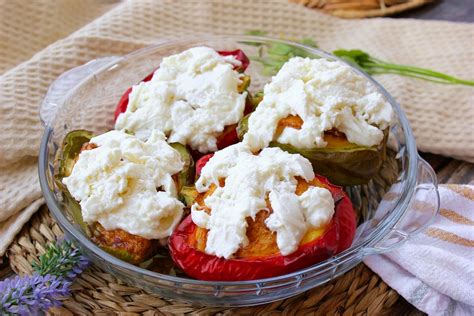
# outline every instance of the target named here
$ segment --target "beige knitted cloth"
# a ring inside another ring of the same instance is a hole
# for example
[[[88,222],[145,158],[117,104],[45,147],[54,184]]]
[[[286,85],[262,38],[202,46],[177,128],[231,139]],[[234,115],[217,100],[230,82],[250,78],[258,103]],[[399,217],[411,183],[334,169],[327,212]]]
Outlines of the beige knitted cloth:
[[[38,207],[41,194],[37,181],[37,159],[39,143],[43,128],[38,118],[38,107],[51,82],[64,71],[98,57],[124,54],[163,39],[202,34],[240,34],[253,29],[267,31],[269,35],[291,38],[311,37],[326,51],[341,48],[361,48],[384,60],[432,68],[464,78],[474,78],[474,25],[465,24],[394,19],[340,20],[283,0],[265,1],[208,0],[202,1],[160,1],[142,0],[118,2],[107,0],[90,0],[16,1],[0,0],[0,131],[4,139],[0,144],[0,255],[2,255],[14,235]],[[378,80],[395,96],[405,109],[415,133],[419,149],[467,160],[474,161],[473,106],[474,88],[442,85],[394,76],[378,76]]]

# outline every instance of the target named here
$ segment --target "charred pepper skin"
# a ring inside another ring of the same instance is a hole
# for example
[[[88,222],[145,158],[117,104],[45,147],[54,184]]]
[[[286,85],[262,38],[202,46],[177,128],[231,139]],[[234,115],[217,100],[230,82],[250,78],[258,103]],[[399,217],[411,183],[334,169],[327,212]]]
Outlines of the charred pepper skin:
[[[207,254],[193,246],[194,234],[198,228],[193,222],[190,215],[176,228],[169,241],[169,247],[171,255],[176,264],[190,276],[201,280],[224,281],[236,281],[262,279],[286,274],[315,264],[331,257],[350,247],[355,234],[356,225],[355,214],[350,200],[341,188],[333,185],[324,177],[316,176],[320,183],[331,192],[336,202],[335,211],[333,218],[322,234],[307,242],[300,244],[297,250],[291,254],[286,256],[279,254],[267,256],[255,256],[244,258],[226,259]]]

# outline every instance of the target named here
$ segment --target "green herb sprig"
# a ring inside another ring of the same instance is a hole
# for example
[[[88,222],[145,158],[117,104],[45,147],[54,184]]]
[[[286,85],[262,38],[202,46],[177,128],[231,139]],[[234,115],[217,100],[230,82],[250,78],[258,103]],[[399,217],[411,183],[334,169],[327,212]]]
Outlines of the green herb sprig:
[[[445,84],[457,84],[474,86],[474,81],[461,79],[440,72],[413,66],[396,64],[383,61],[370,55],[362,50],[345,50],[341,49],[333,51],[333,54],[350,63],[358,67],[371,75],[384,74],[393,74],[410,77]]]
[[[87,259],[85,258],[77,248],[74,248],[72,242],[65,239],[64,241],[53,243],[49,245],[45,253],[39,257],[39,262],[33,262],[32,265],[34,271],[41,275],[46,275],[48,274],[63,277],[70,279],[74,278],[79,273],[87,267],[88,263]]]
[[[409,77],[444,84],[457,84],[461,85],[474,86],[474,81],[457,78],[453,76],[436,71],[419,67],[392,63],[380,60],[361,50],[350,50],[341,49],[333,51],[333,54],[361,69],[371,75],[386,74],[391,74]],[[263,67],[263,73],[266,75],[273,75],[277,73],[286,61],[295,56],[304,57],[312,57],[307,52],[299,48],[281,43],[266,45],[266,53],[264,58],[263,46],[258,56],[250,56],[251,59],[262,63]],[[298,41],[302,44],[313,47],[317,47],[317,44],[311,39],[308,38]],[[251,30],[245,34],[261,36],[266,35],[266,33],[258,30]]]

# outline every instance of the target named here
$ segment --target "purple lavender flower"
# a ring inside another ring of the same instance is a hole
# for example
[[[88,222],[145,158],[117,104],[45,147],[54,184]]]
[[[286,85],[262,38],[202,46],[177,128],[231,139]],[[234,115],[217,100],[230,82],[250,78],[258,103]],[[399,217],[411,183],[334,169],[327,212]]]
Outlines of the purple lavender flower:
[[[75,264],[73,265],[71,270],[65,274],[65,279],[66,277],[69,281],[70,280],[74,279],[77,275],[81,274],[88,266],[90,262],[89,261],[86,257],[82,255],[79,249],[74,249],[73,253],[71,255],[72,257],[77,258]]]
[[[0,295],[1,299],[0,310],[0,314],[7,314],[7,313],[23,315],[35,315],[42,311],[48,310],[49,308],[62,305],[60,299],[69,295],[70,282],[61,277],[50,275],[42,276],[35,273],[31,276],[27,276],[21,277],[17,276],[0,282]]]
[[[46,253],[39,257],[39,262],[32,263],[35,273],[31,276],[19,277],[17,276],[0,282],[0,315],[7,314],[32,315],[36,315],[41,311],[45,311],[52,307],[61,305],[60,299],[69,295],[69,288],[72,280],[80,273],[87,268],[89,262],[81,253],[79,249],[75,249],[70,241],[64,240],[60,240],[46,248]]]

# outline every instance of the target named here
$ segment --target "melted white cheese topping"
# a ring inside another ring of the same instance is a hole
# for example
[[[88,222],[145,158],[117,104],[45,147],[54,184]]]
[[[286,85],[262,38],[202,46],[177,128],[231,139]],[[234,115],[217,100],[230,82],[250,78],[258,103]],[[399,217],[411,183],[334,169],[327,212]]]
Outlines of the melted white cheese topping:
[[[183,205],[177,198],[177,191],[172,176],[182,170],[184,164],[179,153],[167,144],[164,134],[153,129],[148,140],[144,142],[132,136],[120,131],[111,131],[91,139],[90,143],[98,145],[95,149],[84,151],[80,154],[70,176],[63,179],[64,183],[73,197],[80,202],[84,221],[88,223],[99,222],[106,230],[121,229],[129,233],[149,239],[159,239],[169,236],[182,217]]]
[[[308,148],[325,147],[324,132],[334,128],[345,134],[349,142],[364,146],[371,146],[378,145],[383,139],[383,130],[389,126],[393,119],[393,111],[391,106],[377,90],[374,85],[362,76],[356,73],[347,65],[338,61],[330,61],[323,58],[317,59],[294,57],[288,61],[264,88],[264,97],[254,113],[250,116],[248,124],[248,131],[244,138],[244,143],[248,144],[254,151],[267,147],[271,141],[275,140],[284,144],[289,144],[299,148]],[[279,120],[290,115],[298,115],[304,122],[301,129],[287,128],[276,138],[275,133]]]
[[[273,212],[267,219],[265,223],[271,231],[276,232],[277,244],[282,254],[287,255],[295,251],[308,229],[321,227],[330,221],[334,213],[334,201],[330,192],[326,188],[311,187],[299,197],[295,193],[297,182],[295,177],[299,176],[309,182],[315,177],[310,161],[298,154],[290,154],[278,148],[265,148],[257,155],[252,154],[249,148],[240,143],[216,152],[202,170],[201,176],[196,183],[196,187],[199,192],[206,192],[212,184],[217,186],[214,192],[204,200],[206,206],[212,210],[210,215],[199,209],[198,205],[194,204],[191,210],[192,220],[197,226],[208,229],[205,253],[228,259],[241,248],[248,244],[246,233],[247,226],[246,217],[254,218],[260,210],[268,210],[265,199],[269,197]],[[225,187],[219,187],[219,179],[225,179]]]
[[[146,139],[153,128],[158,129],[168,135],[168,142],[177,142],[189,145],[193,149],[205,152],[217,150],[216,143],[216,138],[225,126],[237,123],[242,118],[247,94],[238,92],[238,86],[241,82],[241,75],[233,69],[234,65],[240,65],[240,61],[231,56],[222,57],[213,49],[206,47],[195,47],[178,54],[164,58],[160,66],[155,72],[151,81],[133,86],[126,111],[118,116],[115,129],[125,129],[135,134],[142,139]]]

